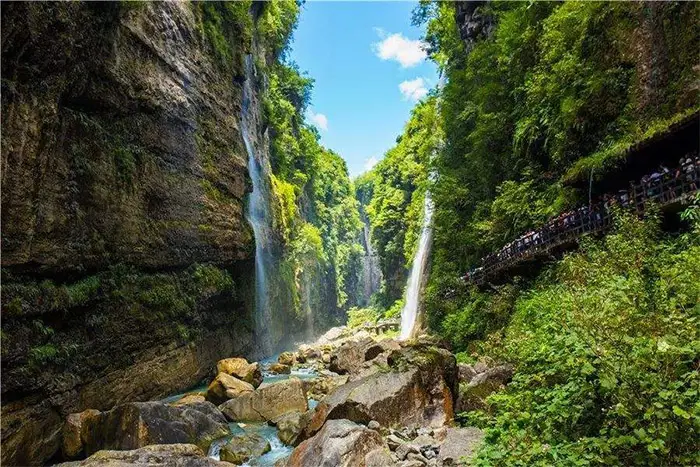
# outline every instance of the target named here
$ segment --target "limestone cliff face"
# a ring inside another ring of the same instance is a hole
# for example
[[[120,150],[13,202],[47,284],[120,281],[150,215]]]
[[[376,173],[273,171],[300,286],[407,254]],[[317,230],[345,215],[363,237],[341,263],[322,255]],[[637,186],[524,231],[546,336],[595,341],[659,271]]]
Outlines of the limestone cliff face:
[[[245,150],[239,129],[244,54],[256,52],[253,42],[235,23],[218,32],[202,4],[181,2],[59,3],[4,3],[2,10],[2,309],[2,465],[35,465],[60,458],[60,432],[65,414],[87,408],[105,409],[123,401],[156,398],[192,386],[205,377],[220,357],[255,354],[252,338],[253,237],[244,217],[246,192],[249,188]]]

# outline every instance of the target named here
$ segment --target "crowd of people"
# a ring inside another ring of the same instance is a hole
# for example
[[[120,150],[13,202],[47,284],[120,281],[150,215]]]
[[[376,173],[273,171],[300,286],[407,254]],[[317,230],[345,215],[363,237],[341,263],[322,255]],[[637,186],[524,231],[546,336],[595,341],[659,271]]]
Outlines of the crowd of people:
[[[611,211],[615,205],[642,211],[645,201],[658,201],[663,204],[671,201],[684,193],[696,191],[700,182],[700,158],[697,153],[683,156],[674,172],[663,165],[649,175],[645,175],[637,185],[632,182],[627,190],[619,190],[617,194],[606,194],[601,198],[585,206],[559,214],[537,230],[532,230],[511,241],[499,250],[488,255],[482,259],[482,265],[469,271],[462,279],[469,281],[482,274],[484,270],[522,256],[526,253],[535,251],[542,245],[548,245],[578,234],[597,230],[607,226],[611,219]]]

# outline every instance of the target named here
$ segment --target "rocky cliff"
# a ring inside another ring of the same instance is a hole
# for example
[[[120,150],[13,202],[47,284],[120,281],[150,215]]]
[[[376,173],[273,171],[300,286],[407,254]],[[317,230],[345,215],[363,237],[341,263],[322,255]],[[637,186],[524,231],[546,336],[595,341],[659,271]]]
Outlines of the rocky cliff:
[[[247,3],[230,4],[161,2],[61,3],[4,3],[2,11],[2,309],[2,465],[38,464],[57,458],[62,420],[67,413],[89,408],[106,409],[122,401],[155,398],[192,386],[205,377],[219,358],[232,355],[253,355],[252,326],[253,237],[244,217],[246,190],[250,190],[240,124],[244,56],[251,53],[263,61],[270,55],[256,46],[254,20],[261,7]],[[264,129],[258,127],[253,138],[261,138]]]

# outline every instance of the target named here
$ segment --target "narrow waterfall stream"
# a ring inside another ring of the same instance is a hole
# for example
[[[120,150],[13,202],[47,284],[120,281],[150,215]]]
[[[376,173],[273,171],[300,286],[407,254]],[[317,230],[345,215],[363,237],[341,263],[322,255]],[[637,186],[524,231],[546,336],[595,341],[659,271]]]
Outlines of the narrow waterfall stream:
[[[410,274],[407,286],[405,304],[401,314],[401,324],[400,339],[404,340],[410,338],[414,332],[418,316],[420,301],[420,297],[429,258],[432,236],[432,228],[431,223],[433,211],[433,204],[429,193],[426,193],[424,204],[424,216],[422,229],[418,249],[414,257]]]
[[[250,136],[250,128],[254,128],[254,116],[251,110],[251,101],[253,96],[252,83],[254,79],[254,66],[252,56],[248,54],[245,58],[245,80],[243,88],[241,123],[241,131],[248,156],[248,168],[254,190],[249,194],[246,217],[254,232],[255,243],[255,341],[261,353],[267,356],[271,351],[271,345],[269,335],[268,324],[271,320],[267,270],[272,258],[268,242],[270,229],[268,224],[270,219],[269,200],[268,192],[263,161],[256,157],[256,152]]]
[[[371,243],[369,219],[363,211],[361,215],[363,223],[363,228],[362,245],[365,251],[363,259],[362,280],[362,292],[363,306],[369,305],[371,296],[378,291],[381,285],[381,271],[379,263],[379,259],[375,252]]]

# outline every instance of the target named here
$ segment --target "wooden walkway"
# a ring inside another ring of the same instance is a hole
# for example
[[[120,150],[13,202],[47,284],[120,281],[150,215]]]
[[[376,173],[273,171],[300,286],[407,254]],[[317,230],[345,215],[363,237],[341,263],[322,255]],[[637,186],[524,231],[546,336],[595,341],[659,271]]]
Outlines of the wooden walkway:
[[[538,230],[531,231],[505,246],[500,250],[483,258],[480,265],[462,278],[466,281],[481,285],[490,279],[526,261],[553,251],[563,245],[575,243],[581,235],[604,231],[612,225],[613,219],[612,206],[617,205],[627,209],[633,209],[642,217],[646,208],[651,202],[663,209],[680,203],[697,192],[700,184],[700,160],[696,156],[691,162],[665,174],[657,173],[645,178],[640,183],[630,186],[629,190],[620,190],[617,194],[605,195],[601,201],[590,206],[583,206],[554,218]]]

